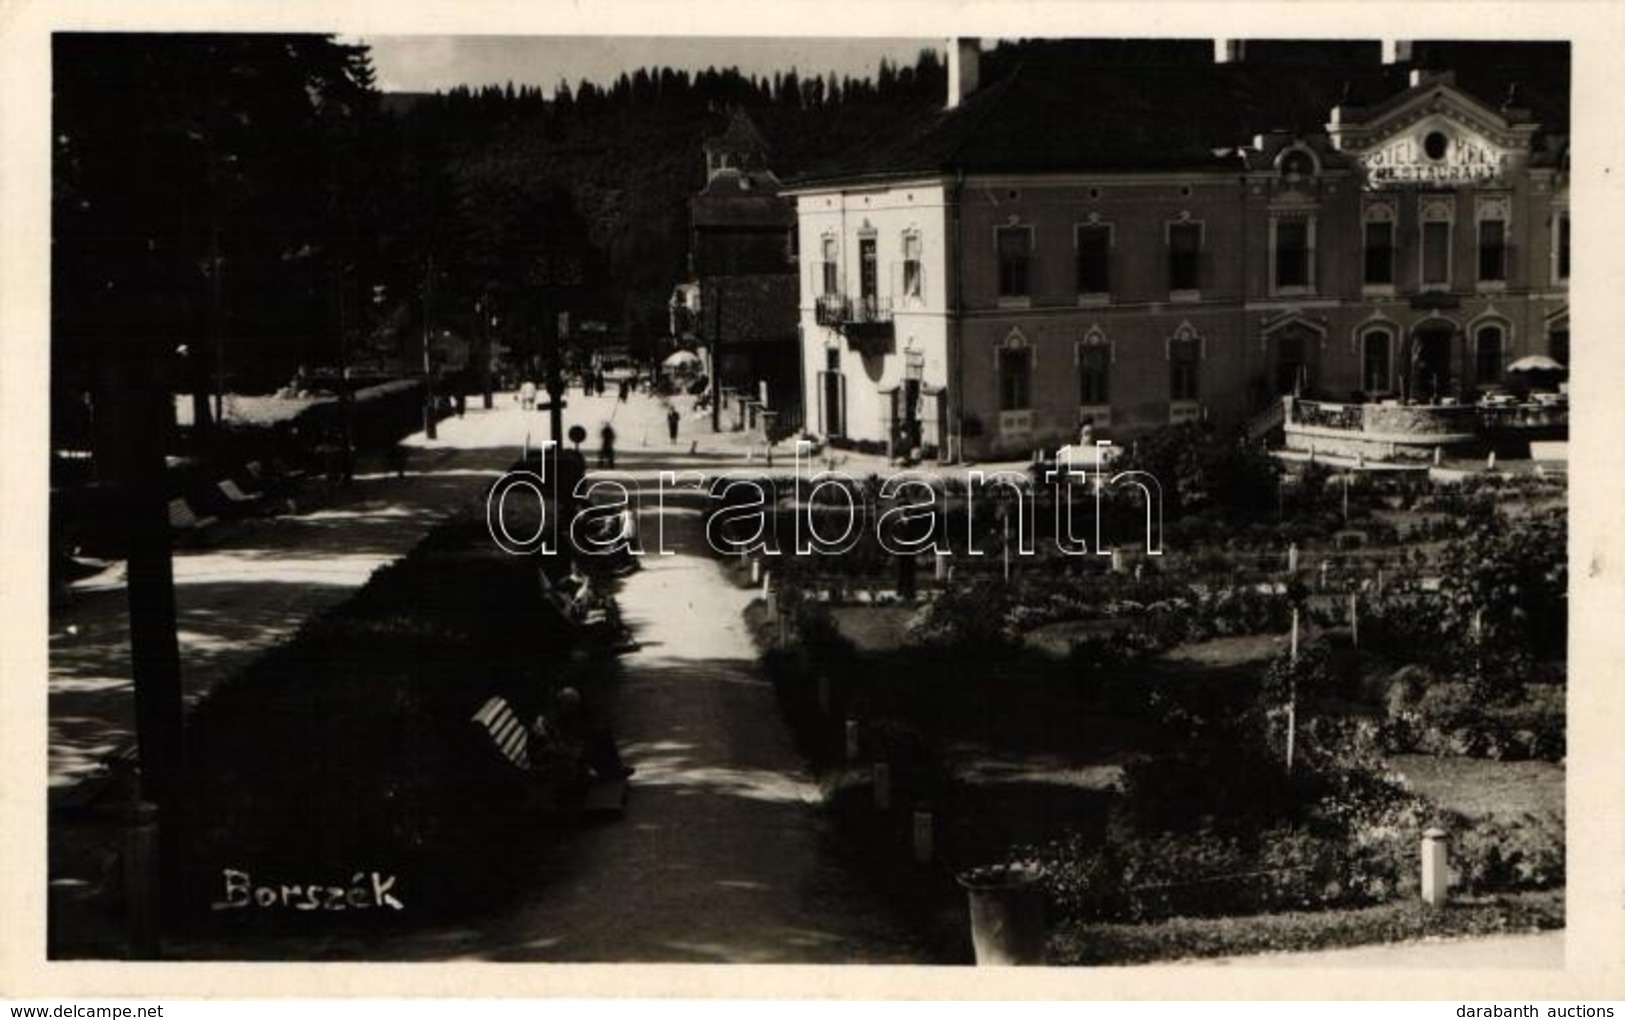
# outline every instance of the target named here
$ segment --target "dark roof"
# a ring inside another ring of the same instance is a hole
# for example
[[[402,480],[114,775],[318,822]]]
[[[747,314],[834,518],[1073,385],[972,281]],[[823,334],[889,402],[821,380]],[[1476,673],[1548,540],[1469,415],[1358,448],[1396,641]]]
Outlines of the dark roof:
[[[794,207],[788,199],[779,197],[780,183],[770,171],[743,172],[729,168],[718,172],[690,202],[691,224],[696,227],[765,227],[788,228],[795,223]]]
[[[799,287],[798,277],[792,273],[701,277],[702,294],[701,321],[696,330],[698,337],[709,342],[717,337],[719,312],[721,321],[721,339],[724,344],[753,343],[794,340],[797,334]]]
[[[1015,70],[970,96],[957,109],[932,111],[877,141],[813,171],[791,184],[809,184],[825,180],[965,172],[969,173],[1203,169],[1240,165],[1235,148],[1251,144],[1254,136],[1276,131],[1305,136],[1323,133],[1333,106],[1370,106],[1409,89],[1410,65],[1382,65],[1376,44],[1267,41],[1248,42],[1244,60],[1218,64],[1191,58],[1188,47],[1174,51],[1175,59],[1138,63],[1102,59],[1099,42],[1021,43],[1022,60]],[[1546,131],[1567,130],[1568,44],[1493,44],[1417,43],[1415,65],[1455,69],[1459,88],[1493,108],[1501,108],[1514,81],[1516,106],[1528,108]]]
[[[707,138],[704,143],[704,148],[708,151],[765,155],[770,151],[766,141],[747,114],[741,109],[735,109],[732,113],[728,126],[721,134]]]

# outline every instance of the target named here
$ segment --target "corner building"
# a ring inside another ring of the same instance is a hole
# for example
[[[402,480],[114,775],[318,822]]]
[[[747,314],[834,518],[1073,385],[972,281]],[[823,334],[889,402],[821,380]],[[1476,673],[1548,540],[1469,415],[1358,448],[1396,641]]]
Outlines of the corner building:
[[[1166,424],[1192,420],[1267,426],[1290,394],[1340,401],[1467,400],[1502,381],[1506,365],[1529,353],[1568,362],[1568,53],[1566,44],[1144,43],[1156,60],[1138,61],[1134,42],[1023,43],[1011,65],[980,88],[980,48],[963,39],[951,50],[948,106],[884,144],[786,188],[797,209],[802,384],[807,431],[844,443],[949,459],[1012,457],[1074,441],[1086,421],[1097,437],[1122,440]]]

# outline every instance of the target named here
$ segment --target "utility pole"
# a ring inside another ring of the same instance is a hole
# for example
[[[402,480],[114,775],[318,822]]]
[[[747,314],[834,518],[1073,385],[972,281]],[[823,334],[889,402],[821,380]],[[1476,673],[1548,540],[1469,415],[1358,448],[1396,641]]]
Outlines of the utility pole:
[[[430,440],[437,439],[437,419],[431,354],[432,322],[433,257],[431,252],[426,259],[426,266],[423,299],[423,349],[425,437]]]
[[[549,416],[551,437],[562,448],[565,441],[562,417],[564,390],[561,367],[564,327],[563,319],[557,315],[547,315],[542,328],[551,331],[551,341],[547,385],[549,396]]]
[[[487,289],[481,302],[475,306],[480,320],[480,333],[481,339],[479,372],[480,376],[483,408],[491,411],[493,404],[491,365],[492,355],[492,343],[491,328],[494,322],[491,305],[490,293]]]
[[[354,398],[350,372],[344,292],[344,280],[346,272],[354,267],[344,265],[341,260],[336,270],[334,285],[335,291],[337,334],[337,352],[340,381],[342,448],[341,474],[343,482],[348,483],[353,480],[355,459],[354,442]]]

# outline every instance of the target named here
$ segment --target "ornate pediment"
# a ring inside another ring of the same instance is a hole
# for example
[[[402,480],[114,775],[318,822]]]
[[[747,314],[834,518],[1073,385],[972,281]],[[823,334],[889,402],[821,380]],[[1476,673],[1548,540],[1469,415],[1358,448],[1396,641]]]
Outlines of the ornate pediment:
[[[1408,186],[1453,187],[1465,184],[1492,184],[1503,178],[1513,162],[1527,158],[1535,124],[1515,122],[1455,88],[1446,78],[1422,83],[1379,107],[1362,110],[1335,109],[1328,130],[1335,145],[1350,157],[1363,174],[1368,190]]]

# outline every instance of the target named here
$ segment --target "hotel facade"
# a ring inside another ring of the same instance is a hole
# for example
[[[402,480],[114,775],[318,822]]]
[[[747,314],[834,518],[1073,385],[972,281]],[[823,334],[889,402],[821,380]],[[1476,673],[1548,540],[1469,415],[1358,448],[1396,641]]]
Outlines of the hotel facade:
[[[976,44],[961,40],[950,52],[949,106],[847,169],[793,183],[800,257],[799,315],[805,430],[831,440],[944,459],[1013,457],[1075,441],[1086,422],[1098,438],[1126,439],[1172,422],[1267,423],[1287,394],[1346,401],[1465,401],[1502,382],[1506,366],[1524,354],[1546,354],[1567,365],[1569,245],[1566,97],[1545,89],[1546,123],[1520,101],[1527,75],[1499,60],[1476,62],[1462,74],[1437,64],[1452,51],[1436,48],[1429,63],[1351,43],[1325,63],[1279,48],[1220,44],[1214,57],[1173,67],[1087,66],[1061,50],[979,89]]]

